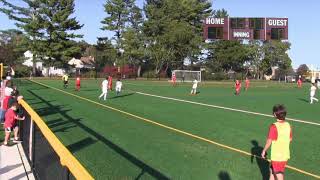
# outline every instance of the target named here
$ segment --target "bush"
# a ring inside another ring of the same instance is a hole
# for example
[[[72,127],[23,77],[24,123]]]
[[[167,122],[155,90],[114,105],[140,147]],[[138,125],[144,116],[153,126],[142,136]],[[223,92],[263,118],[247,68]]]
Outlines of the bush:
[[[85,71],[82,73],[80,73],[82,78],[93,78],[97,75],[96,74],[95,70],[90,70],[86,72]]]
[[[19,78],[24,77],[30,77],[30,72],[32,72],[32,68],[30,67],[25,66],[21,65],[17,65],[15,68],[15,77]]]
[[[218,72],[214,74],[214,80],[225,80],[229,79],[227,74],[223,72]]]
[[[202,79],[205,80],[219,80],[217,81],[225,80],[229,79],[227,74],[223,72],[218,72],[214,73],[210,72],[202,72]]]
[[[155,70],[151,70],[144,72],[142,75],[143,78],[156,78],[157,76],[154,71]]]

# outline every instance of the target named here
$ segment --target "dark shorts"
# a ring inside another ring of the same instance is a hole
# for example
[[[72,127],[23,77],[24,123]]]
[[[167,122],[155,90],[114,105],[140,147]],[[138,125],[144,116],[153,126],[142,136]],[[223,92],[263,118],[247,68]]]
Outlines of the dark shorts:
[[[68,81],[64,81],[64,84],[67,85],[68,83]]]
[[[284,161],[279,162],[281,161],[271,161],[271,166],[272,172],[273,174],[277,174],[281,173],[283,174],[285,170],[286,164],[288,162]]]
[[[13,127],[7,127],[5,128],[5,132],[10,132],[14,131],[15,128],[18,128],[18,125],[14,125]]]

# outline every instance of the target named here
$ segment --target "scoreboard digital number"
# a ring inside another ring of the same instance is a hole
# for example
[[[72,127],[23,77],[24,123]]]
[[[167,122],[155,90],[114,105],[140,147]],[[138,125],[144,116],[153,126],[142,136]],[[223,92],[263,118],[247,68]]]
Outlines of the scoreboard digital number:
[[[257,40],[288,40],[288,18],[244,18],[234,17],[236,18],[229,17],[224,18],[206,18],[204,25],[204,39],[215,40],[219,39],[228,40],[236,40],[240,39]]]

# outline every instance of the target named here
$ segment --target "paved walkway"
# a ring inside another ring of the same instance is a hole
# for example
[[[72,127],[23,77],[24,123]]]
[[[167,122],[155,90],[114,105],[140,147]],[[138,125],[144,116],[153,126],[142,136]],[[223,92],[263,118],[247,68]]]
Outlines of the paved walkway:
[[[27,160],[21,144],[15,144],[17,145],[9,146],[0,146],[0,180],[33,180],[35,179],[33,175],[29,164]]]

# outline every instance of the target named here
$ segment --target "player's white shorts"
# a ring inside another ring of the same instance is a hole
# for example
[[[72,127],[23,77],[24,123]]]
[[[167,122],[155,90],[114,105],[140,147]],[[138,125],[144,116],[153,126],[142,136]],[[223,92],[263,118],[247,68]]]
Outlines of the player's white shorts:
[[[192,88],[193,89],[197,89],[197,85],[193,85]]]
[[[116,91],[120,92],[121,91],[121,87],[116,87]]]
[[[102,89],[103,94],[104,93],[107,93],[108,91],[108,89]]]

